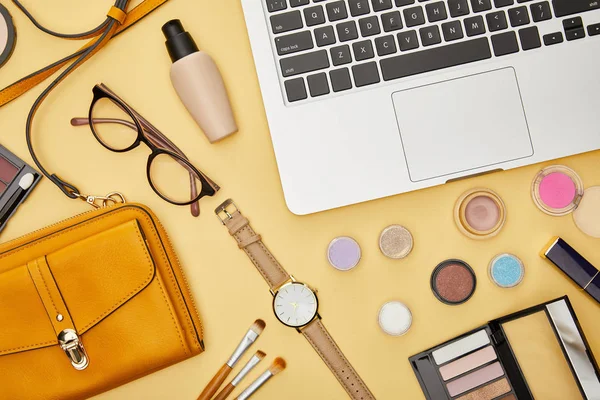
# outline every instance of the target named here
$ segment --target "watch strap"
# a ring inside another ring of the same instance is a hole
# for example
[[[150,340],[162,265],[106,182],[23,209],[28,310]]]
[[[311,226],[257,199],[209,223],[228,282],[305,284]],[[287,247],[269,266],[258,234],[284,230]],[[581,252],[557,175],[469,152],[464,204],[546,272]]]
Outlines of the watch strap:
[[[375,398],[366,385],[352,366],[328,332],[318,317],[302,329],[302,333],[311,344],[335,376],[351,398],[355,400],[374,400]]]
[[[226,218],[222,219],[219,217],[223,223],[228,229],[231,236],[235,238],[240,249],[243,249],[266,281],[272,291],[279,287],[289,280],[290,276],[283,268],[263,243],[260,235],[255,232],[249,224],[249,221],[237,209],[231,213],[227,212],[227,207],[233,205],[233,201],[226,205],[227,201],[217,209],[226,212]]]

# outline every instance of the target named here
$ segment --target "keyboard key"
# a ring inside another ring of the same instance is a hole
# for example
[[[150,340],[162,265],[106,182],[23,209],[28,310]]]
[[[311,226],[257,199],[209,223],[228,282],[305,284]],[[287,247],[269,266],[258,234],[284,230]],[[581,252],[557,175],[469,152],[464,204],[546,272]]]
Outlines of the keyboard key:
[[[332,26],[327,26],[315,29],[314,33],[317,46],[322,47],[328,45],[334,44],[336,42],[334,30]]]
[[[333,70],[329,72],[332,88],[334,92],[338,92],[351,89],[352,88],[352,84],[348,68],[343,68],[341,69]]]
[[[330,51],[331,58],[334,66],[338,66],[352,62],[352,58],[349,45],[343,45],[331,48]]]
[[[487,23],[490,31],[493,32],[509,28],[508,27],[508,23],[506,17],[505,11],[499,11],[497,12],[490,13],[486,15]]]
[[[441,43],[441,38],[438,26],[434,26],[424,27],[419,30],[420,35],[423,46],[428,46]]]
[[[450,11],[450,15],[454,18],[467,15],[470,13],[468,4],[467,0],[448,0],[448,7]]]
[[[378,71],[376,62],[370,62],[368,63],[356,65],[352,67],[352,71],[354,78],[355,85],[358,87],[366,86],[380,82],[379,72]]]
[[[462,28],[460,21],[453,21],[442,24],[442,29],[443,35],[445,40],[449,42],[455,40],[462,39],[464,36]]]
[[[368,0],[348,0],[349,5],[351,14],[353,16],[359,16],[367,14],[370,12],[369,3],[368,5]]]
[[[494,0],[494,4],[496,8],[504,7],[513,5],[514,4],[514,0]]]
[[[519,35],[522,49],[526,51],[529,50],[541,47],[541,43],[540,36],[537,26],[530,27],[519,30]]]
[[[308,76],[307,79],[308,84],[310,93],[312,97],[316,97],[328,94],[330,93],[330,91],[326,73],[325,72],[317,74]]]
[[[407,27],[413,27],[419,25],[425,24],[425,18],[422,7],[418,6],[410,8],[403,10],[404,18]]]
[[[563,36],[562,32],[556,32],[550,34],[544,35],[543,40],[545,45],[548,46],[561,43],[563,42]]]
[[[370,40],[366,40],[364,41],[356,42],[352,44],[354,54],[356,61],[361,61],[375,57],[374,56],[374,51]]]
[[[551,19],[552,15],[550,5],[548,1],[537,3],[530,5],[531,12],[533,21],[538,22]]]
[[[291,12],[284,13],[271,16],[270,19],[271,24],[273,33],[276,34],[298,29],[303,27],[302,17],[300,11],[296,10]]]
[[[305,8],[304,11],[304,15],[306,22],[307,26],[312,26],[320,24],[325,23],[325,16],[324,11],[322,6],[318,5],[313,7]]]
[[[397,37],[399,45],[401,51],[406,51],[415,49],[419,47],[419,44],[416,31],[413,30],[409,31],[398,33]]]
[[[474,17],[466,18],[464,21],[466,34],[470,37],[486,33],[485,24],[482,16],[475,16]]]
[[[268,12],[274,12],[283,10],[287,8],[286,0],[266,0],[267,8]]]
[[[298,78],[289,80],[284,83],[288,101],[293,102],[306,99],[308,97],[303,78]]]
[[[329,67],[329,61],[326,49],[299,55],[281,59],[280,64],[283,76],[286,77],[314,71]]]
[[[292,7],[297,7],[310,4],[309,3],[309,0],[289,0],[291,8]]]
[[[585,37],[585,31],[583,27],[579,28],[578,28],[567,30],[565,33],[566,39],[567,41],[571,41],[575,40],[582,39]]]
[[[426,11],[428,18],[429,22],[435,22],[447,19],[447,14],[445,4],[444,2],[437,2],[435,3],[431,3],[426,5]]]
[[[379,22],[377,16],[369,16],[371,17],[364,18],[359,20],[359,25],[362,37],[367,37],[379,34],[381,32]]]
[[[334,22],[339,20],[346,19],[348,16],[346,5],[344,1],[336,1],[327,4],[326,7],[329,21]]]
[[[341,23],[336,26],[337,34],[338,32],[338,37],[341,42],[352,40],[358,38],[358,31],[356,25],[354,21],[350,21]]]
[[[383,28],[385,32],[388,32],[401,29],[403,27],[401,17],[398,11],[386,13],[381,16]]]
[[[400,7],[410,5],[415,3],[415,0],[395,0],[395,3],[397,7]]]
[[[491,10],[492,7],[491,0],[471,0],[471,4],[473,12],[481,12]]]
[[[392,35],[387,36],[379,37],[375,39],[375,45],[377,52],[378,56],[384,56],[392,54],[397,52],[397,50],[394,38]]]
[[[392,7],[392,0],[371,0],[372,4],[372,7],[374,11],[381,11],[389,9],[393,8]]]
[[[562,21],[564,30],[567,30],[575,28],[579,28],[583,27],[583,21],[581,17],[574,17]]]
[[[599,24],[595,24],[591,25],[588,26],[588,32],[589,36],[593,36],[600,35],[600,22]]]
[[[492,45],[494,50],[494,54],[499,57],[505,55],[519,52],[519,47],[516,35],[514,31],[508,32],[491,36]]]
[[[508,11],[511,24],[512,27],[516,27],[528,24],[530,21],[527,8],[526,6],[519,7],[513,8]]]
[[[584,0],[553,0],[553,4],[554,10],[556,17],[562,17],[570,15],[597,9],[600,9],[600,1]]]
[[[384,59],[380,61],[383,77],[385,81],[391,80],[460,65],[491,58],[491,52],[488,39],[484,37],[476,39],[433,48],[426,50],[393,57]]]
[[[288,35],[276,37],[275,42],[277,50],[278,55],[284,55],[306,50],[314,48],[312,37],[309,31],[304,31],[302,32],[296,33]]]

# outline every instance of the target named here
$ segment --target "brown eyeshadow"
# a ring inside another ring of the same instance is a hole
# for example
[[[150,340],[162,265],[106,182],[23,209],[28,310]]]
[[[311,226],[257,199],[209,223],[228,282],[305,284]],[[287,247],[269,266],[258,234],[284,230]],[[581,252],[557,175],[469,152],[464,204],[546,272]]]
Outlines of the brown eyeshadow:
[[[459,260],[448,260],[437,266],[433,273],[431,283],[432,289],[438,299],[447,304],[459,304],[468,300],[474,292],[476,284],[476,279],[473,270],[465,263]]]
[[[495,399],[504,394],[509,392],[511,389],[507,379],[504,378],[487,385],[480,388],[472,392],[458,398],[455,400],[490,400]],[[510,395],[501,400],[507,400],[511,399]]]
[[[516,395],[510,394],[506,396],[498,400],[517,400],[515,396]]]
[[[19,169],[6,159],[0,155],[0,179],[7,184],[10,184],[17,174]]]

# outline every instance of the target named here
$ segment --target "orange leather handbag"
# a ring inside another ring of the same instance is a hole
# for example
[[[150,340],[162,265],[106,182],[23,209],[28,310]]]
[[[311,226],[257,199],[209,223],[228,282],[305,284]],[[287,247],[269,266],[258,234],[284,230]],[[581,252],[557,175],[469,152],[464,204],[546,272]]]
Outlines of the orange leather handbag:
[[[152,212],[146,207],[135,204],[118,204],[83,214],[33,233],[0,246],[0,399],[72,399],[87,398],[203,352],[202,326],[187,283],[167,234]]]

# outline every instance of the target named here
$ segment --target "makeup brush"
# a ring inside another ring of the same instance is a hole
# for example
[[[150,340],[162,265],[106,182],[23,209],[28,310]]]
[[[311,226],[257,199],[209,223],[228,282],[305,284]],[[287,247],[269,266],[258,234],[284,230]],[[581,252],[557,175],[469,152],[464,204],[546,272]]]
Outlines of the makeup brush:
[[[228,376],[234,367],[244,354],[257,339],[264,329],[266,324],[263,320],[257,319],[245,335],[229,359],[216,374],[204,389],[198,398],[198,400],[210,400]]]
[[[15,193],[11,197],[6,204],[0,216],[0,227],[2,227],[6,222],[14,209],[20,202],[23,197],[26,193],[29,188],[34,184],[35,178],[32,173],[27,173],[21,177],[19,183],[19,187]]]
[[[236,376],[213,400],[225,400],[231,393],[235,388],[246,376],[266,355],[265,353],[259,350],[255,354],[246,364],[242,369]]]
[[[239,400],[245,400],[249,398],[259,389],[271,378],[286,368],[286,363],[284,359],[277,357],[273,362],[269,369],[262,374],[241,393],[236,399]]]

